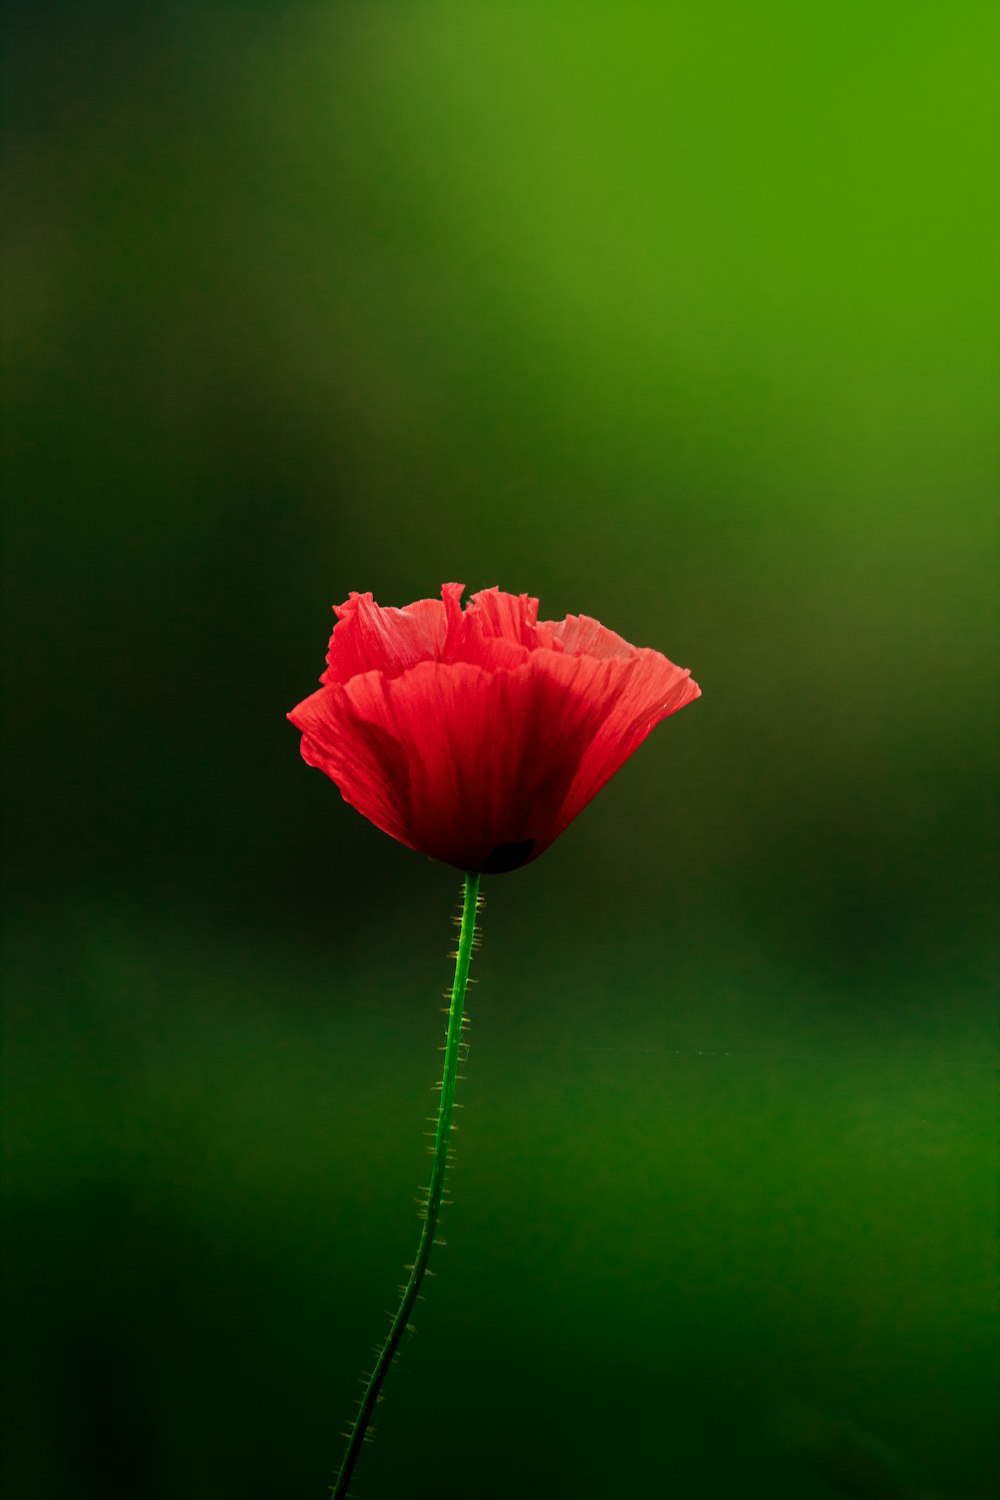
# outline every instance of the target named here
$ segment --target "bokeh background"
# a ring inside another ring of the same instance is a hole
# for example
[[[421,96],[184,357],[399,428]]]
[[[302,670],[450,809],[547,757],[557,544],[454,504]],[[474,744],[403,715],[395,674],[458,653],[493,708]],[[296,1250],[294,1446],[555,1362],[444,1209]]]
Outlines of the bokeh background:
[[[361,1497],[644,1496],[978,1500],[992,1493],[994,1044],[987,935],[998,373],[996,8],[983,4],[401,3],[109,4],[7,7],[5,366],[7,857],[6,1112],[9,1488],[11,1497],[322,1497],[334,1477],[357,1381],[413,1246],[457,876],[376,833],[302,760],[285,711],[314,687],[336,603],[354,588],[399,605],[453,580],[539,594],[545,617],[583,612],[693,668],[705,697],[664,726],[543,860],[490,881],[447,1241],[354,1486]]]

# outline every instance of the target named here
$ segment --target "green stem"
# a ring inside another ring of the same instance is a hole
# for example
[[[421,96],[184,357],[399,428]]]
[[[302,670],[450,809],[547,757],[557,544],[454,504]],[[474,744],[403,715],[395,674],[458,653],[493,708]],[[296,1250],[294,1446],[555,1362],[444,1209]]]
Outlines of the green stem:
[[[365,1389],[358,1414],[350,1432],[347,1450],[332,1495],[332,1500],[344,1499],[386,1375],[408,1324],[424,1278],[436,1232],[448,1163],[456,1080],[461,1046],[464,1003],[474,938],[480,875],[470,873],[465,876],[463,909],[449,1012],[443,1073],[433,1152],[433,1162],[426,1203],[422,1210],[423,1224],[416,1256],[397,1311]]]

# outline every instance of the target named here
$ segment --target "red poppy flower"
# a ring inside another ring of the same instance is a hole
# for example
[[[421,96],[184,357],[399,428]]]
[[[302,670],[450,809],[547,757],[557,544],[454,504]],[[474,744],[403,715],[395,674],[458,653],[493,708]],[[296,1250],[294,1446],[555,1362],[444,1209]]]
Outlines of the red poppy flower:
[[[420,600],[402,609],[379,607],[370,594],[353,593],[337,614],[321,687],[287,716],[303,733],[302,756],[336,782],[345,800],[382,830],[413,849],[469,872],[502,873],[536,859],[584,808],[659,722],[701,694],[690,674],[654,650],[638,648],[583,614],[552,623],[537,620],[538,600],[490,589],[473,596],[464,612],[460,603],[464,585],[448,583],[440,600]]]

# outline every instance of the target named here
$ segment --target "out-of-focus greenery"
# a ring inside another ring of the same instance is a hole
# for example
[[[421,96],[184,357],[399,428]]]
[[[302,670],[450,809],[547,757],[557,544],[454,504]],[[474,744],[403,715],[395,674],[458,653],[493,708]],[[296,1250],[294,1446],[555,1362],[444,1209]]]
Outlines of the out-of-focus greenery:
[[[529,977],[512,955],[528,946],[529,921],[488,913],[445,1239],[412,1337],[387,1389],[361,1492],[376,1495],[641,1494],[988,1497],[994,1385],[991,1376],[993,1074],[969,1029],[943,1039],[906,994],[868,995],[886,1029],[881,1037],[797,992],[680,987],[661,969],[584,975],[578,955],[561,975],[554,953],[574,946],[567,932]],[[17,1275],[12,1304],[26,1335],[12,1366],[12,1494],[225,1495],[322,1494],[341,1452],[336,1436],[415,1239],[417,1186],[427,1168],[419,1122],[432,1109],[439,1021],[426,989],[447,972],[442,953],[417,977],[393,950],[364,970],[246,943],[226,956],[90,906],[74,931],[42,931],[18,955],[8,1050],[8,1189]]]
[[[377,835],[301,760],[284,711],[313,688],[336,601],[369,587],[386,604],[434,594],[445,578],[539,594],[546,617],[581,611],[693,668],[705,697],[662,728],[542,861],[486,884],[489,906],[447,1249],[355,1486],[365,1497],[552,1494],[982,1497],[990,1493],[987,1317],[992,1302],[986,989],[998,365],[995,12],[984,4],[895,7],[370,3],[241,7],[215,4],[7,8],[4,410],[8,937],[6,1042],[12,1485],[16,1496],[318,1496],[333,1476],[356,1379],[412,1244],[453,875]]]

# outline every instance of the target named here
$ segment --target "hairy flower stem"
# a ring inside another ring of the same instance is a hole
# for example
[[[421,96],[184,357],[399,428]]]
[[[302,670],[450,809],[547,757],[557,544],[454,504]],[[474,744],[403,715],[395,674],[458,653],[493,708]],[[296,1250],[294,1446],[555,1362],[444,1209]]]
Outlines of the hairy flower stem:
[[[456,1081],[462,1041],[463,1011],[475,931],[480,875],[470,873],[465,876],[463,908],[449,1011],[444,1063],[431,1172],[426,1201],[421,1210],[423,1224],[416,1256],[389,1331],[367,1383],[357,1416],[350,1432],[347,1450],[332,1494],[332,1500],[345,1500],[351,1478],[388,1370],[393,1360],[419,1294],[434,1242],[448,1164]]]

